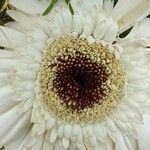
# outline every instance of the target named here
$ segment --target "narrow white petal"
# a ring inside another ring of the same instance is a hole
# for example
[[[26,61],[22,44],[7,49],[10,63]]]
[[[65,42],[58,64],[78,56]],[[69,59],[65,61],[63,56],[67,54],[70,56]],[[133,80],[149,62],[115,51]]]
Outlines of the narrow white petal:
[[[64,127],[66,127],[62,124],[63,125],[59,125],[58,130],[58,137],[61,138],[63,137],[64,131]]]
[[[26,38],[24,34],[13,29],[8,28],[6,27],[0,26],[0,45],[6,47],[10,48],[14,48],[15,46],[19,46],[23,44],[25,44],[26,40]]]
[[[148,115],[144,115],[144,125],[141,126],[138,130],[138,134],[139,146],[140,150],[149,150],[150,146],[149,138],[150,136],[150,129],[149,131],[150,123],[150,116]]]
[[[31,98],[35,99],[35,92],[31,91],[26,91],[28,92],[20,93],[15,93],[15,95],[11,98],[15,101],[26,101],[30,99]]]
[[[54,144],[50,144],[49,142],[44,139],[43,142],[43,148],[42,146],[43,150],[53,150],[54,148]]]
[[[25,114],[21,116],[22,115],[16,114],[16,110],[18,106],[17,106],[15,107],[9,111],[3,114],[0,118],[0,128],[3,129],[0,134],[0,143],[5,144],[18,138],[27,131],[30,124],[30,116],[31,111],[29,111]],[[9,125],[8,123],[9,121]],[[19,131],[21,132],[18,132]]]
[[[69,138],[63,138],[62,141],[63,146],[67,149],[69,146],[69,141],[70,143]]]
[[[94,129],[94,133],[97,139],[104,143],[105,142],[107,138],[106,139],[107,135],[105,127],[101,126],[97,124],[98,125],[95,125]]]
[[[26,132],[19,137],[19,138],[14,140],[9,143],[8,142],[5,146],[4,144],[5,148],[5,149],[10,150],[14,149],[15,150],[21,150],[24,145],[23,145],[25,141],[26,143],[26,139],[30,137],[27,136],[28,132],[27,134],[28,131]]]
[[[44,133],[46,129],[45,128],[45,122],[42,122],[38,124],[37,134],[40,135]]]
[[[13,59],[1,59],[0,62],[0,69],[5,70],[6,70],[6,71],[14,68],[17,64],[17,60]]]
[[[31,98],[24,104],[24,109],[23,109],[25,113],[27,111],[33,106],[34,100],[35,99]]]
[[[45,0],[40,1],[32,0],[33,1],[27,0],[10,0],[10,4],[17,8],[18,9],[30,14],[39,14],[43,13],[45,9],[46,9],[49,4],[49,2]]]
[[[27,81],[25,82],[19,82],[21,83],[17,82],[18,86],[15,87],[15,91],[18,92],[28,91],[36,89],[35,88],[35,83],[31,81],[32,82]]]
[[[82,143],[78,141],[76,143],[77,149],[84,150],[86,150],[87,149],[84,143]]]
[[[32,145],[32,150],[39,150],[43,149],[44,135],[43,133],[42,135],[36,138],[36,142]],[[32,137],[31,136],[31,138],[32,138]],[[29,140],[30,140],[30,139],[29,138]]]
[[[128,127],[127,127],[126,123],[119,120],[116,120],[116,124],[118,128],[120,128],[124,133],[124,131],[128,131]]]
[[[11,59],[16,58],[16,53],[13,51],[0,49],[0,59]]]
[[[37,74],[33,71],[29,70],[27,71],[18,71],[17,74],[18,76],[24,79],[35,80],[37,76]]]
[[[18,31],[22,31],[21,28],[17,22],[9,22],[4,25],[7,27]]]
[[[57,131],[55,127],[54,126],[51,132],[50,139],[50,143],[54,143],[57,137]]]
[[[18,102],[16,102],[11,99],[13,94],[12,92],[11,94],[4,97],[0,100],[0,115],[5,113],[9,111],[11,109],[17,105],[18,105]]]
[[[78,125],[76,124],[73,126],[72,137],[71,136],[72,140],[76,140],[77,137],[80,136],[80,135],[82,131],[81,132],[81,127]]]
[[[111,14],[113,10],[114,0],[104,0],[103,4],[103,8],[107,15],[111,15]]]
[[[127,134],[122,134],[124,141],[128,150],[138,149],[138,145],[137,140],[130,136],[125,135]]]
[[[80,34],[82,33],[83,27],[81,17],[79,13],[77,11],[73,17],[73,28],[74,32],[78,32],[76,33]]]
[[[46,123],[46,127],[47,129],[51,129],[54,125],[55,123],[55,119],[51,118],[52,119],[48,119]]]
[[[128,150],[128,149],[125,144],[124,140],[121,133],[119,131],[117,134],[116,146],[116,150]]]
[[[31,51],[29,50],[25,53],[35,61],[39,63],[42,61],[42,54],[38,51]]]
[[[9,78],[9,73],[7,72],[0,72],[0,80],[5,80]]]
[[[44,22],[44,20],[42,17],[41,19],[35,16],[28,15],[24,13],[12,10],[9,10],[8,13],[11,17],[15,19],[21,27],[21,29],[24,33],[24,34],[28,36],[28,39],[35,41],[39,41],[41,42],[47,40],[48,36],[47,38],[47,33],[45,32],[45,28],[42,28],[43,26],[41,22]],[[32,23],[31,21],[32,19]]]
[[[129,1],[122,1],[124,0],[120,1],[120,3],[119,5],[119,2],[117,7],[116,5],[116,11],[114,11],[114,14],[118,21],[120,32],[121,32],[133,25],[134,25],[138,22],[145,18],[150,12],[149,7],[150,9],[150,1],[148,0],[136,0],[132,1],[128,0]],[[121,4],[123,7],[120,6],[120,4]],[[121,15],[118,15],[119,14]]]
[[[106,128],[106,131],[108,136],[111,141],[115,142],[116,140],[116,132],[118,131],[114,132],[109,128]],[[108,139],[107,138],[107,140],[108,140]]]
[[[0,99],[6,96],[11,95],[13,90],[12,90],[11,86],[7,85],[8,86],[0,87]]]
[[[96,39],[102,39],[104,36],[106,32],[106,18],[103,13],[99,13],[97,19],[97,21],[94,32],[93,34]]]
[[[114,41],[117,35],[118,29],[118,25],[111,19],[110,18],[107,22],[107,26],[106,24],[107,28],[107,31],[104,37],[105,40],[109,42]]]
[[[89,137],[93,135],[93,129],[92,125],[87,125],[87,126],[83,128],[83,130],[85,133],[84,137],[85,135],[85,139],[87,137]]]
[[[119,111],[115,114],[115,118],[114,119],[112,115],[112,117],[115,121],[116,118],[124,122],[127,122],[128,120],[128,119],[124,112],[120,111]]]
[[[106,123],[107,121],[107,124],[111,131],[115,132],[116,130],[116,126],[114,122],[111,118],[107,118]]]
[[[66,124],[65,127],[64,132],[64,136],[67,138],[69,138],[71,134],[72,128],[72,126],[68,124]]]
[[[0,90],[0,114],[5,112],[11,108],[14,108],[12,107],[18,103],[15,102],[11,99],[13,94],[13,91],[10,86],[3,86],[5,87],[1,87]]]
[[[59,149],[63,150],[66,150],[66,148],[64,148],[62,141],[63,140],[58,140],[55,145],[55,150],[61,150]]]
[[[107,142],[106,143],[106,150],[113,150],[114,148],[114,144],[111,140]]]
[[[30,15],[26,14],[22,12],[12,10],[8,10],[7,12],[9,16],[13,18],[16,22],[17,23],[20,25],[21,25],[22,30],[24,31],[28,29],[32,30],[31,29],[35,26],[33,26],[34,24],[34,20],[33,22],[34,18],[34,17]],[[30,20],[32,19],[32,24]]]
[[[113,14],[117,21],[118,20],[120,19],[124,16],[134,8],[140,3],[143,1],[141,0],[131,0],[133,1],[129,0],[125,0],[127,1],[121,0],[119,0],[114,8]]]
[[[95,135],[93,135],[90,137],[89,138],[90,147],[95,148],[97,143],[97,139],[96,139]]]
[[[150,25],[150,19],[148,18],[145,19],[138,24],[133,28],[131,32],[132,32],[132,36],[135,36],[137,38],[145,37],[149,37],[150,35],[150,27],[149,29]],[[131,37],[131,34],[130,35]]]

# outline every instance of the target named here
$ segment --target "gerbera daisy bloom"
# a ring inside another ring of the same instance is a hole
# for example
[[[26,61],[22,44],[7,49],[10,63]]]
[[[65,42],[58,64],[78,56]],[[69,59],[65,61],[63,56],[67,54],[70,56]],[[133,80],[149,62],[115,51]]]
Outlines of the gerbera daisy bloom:
[[[138,142],[138,127],[143,123],[143,114],[148,112],[150,108],[150,97],[149,93],[150,85],[150,53],[149,49],[150,43],[150,20],[145,18],[149,13],[150,1],[146,0],[138,0],[129,1],[119,0],[115,7],[113,1],[87,0],[71,0],[74,11],[74,16],[70,13],[66,4],[62,1],[58,2],[48,15],[44,16],[41,15],[49,2],[43,1],[11,0],[10,3],[17,9],[8,11],[8,14],[16,21],[6,26],[0,26],[0,45],[4,47],[0,52],[0,145],[5,147],[6,150],[26,150],[30,149],[35,150],[62,150],[66,149],[71,150],[111,150],[115,149],[122,150],[135,150],[139,149]],[[118,35],[131,26],[134,26],[129,34],[124,38],[120,39]]]

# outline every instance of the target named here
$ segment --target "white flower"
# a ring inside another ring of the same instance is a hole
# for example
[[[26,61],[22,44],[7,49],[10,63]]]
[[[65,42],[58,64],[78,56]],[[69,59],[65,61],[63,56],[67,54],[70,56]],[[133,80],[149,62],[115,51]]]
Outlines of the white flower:
[[[138,126],[143,122],[143,114],[149,112],[150,108],[150,97],[149,93],[150,85],[150,52],[149,48],[150,44],[150,19],[141,20],[149,13],[150,0],[138,0],[128,1],[120,0],[113,9],[113,1],[83,0],[73,0],[71,1],[75,14],[72,16],[63,2],[59,2],[51,12],[51,13],[44,17],[36,12],[41,13],[47,5],[48,1],[43,1],[11,0],[12,5],[18,9],[15,11],[11,10],[7,12],[16,22],[7,25],[10,27],[0,27],[0,43],[5,49],[0,50],[0,145],[5,146],[6,150],[25,150],[29,149],[36,150],[59,150],[67,149],[72,150],[76,149],[83,150],[119,149],[138,150],[137,137]],[[135,25],[129,35],[123,39],[118,38],[118,34],[125,30],[131,25]]]

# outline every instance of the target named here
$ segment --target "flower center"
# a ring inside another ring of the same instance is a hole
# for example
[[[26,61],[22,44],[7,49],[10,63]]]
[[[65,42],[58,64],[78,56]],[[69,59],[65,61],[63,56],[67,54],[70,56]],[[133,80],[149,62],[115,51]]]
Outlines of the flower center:
[[[121,64],[117,59],[113,53],[107,48],[98,43],[89,44],[86,40],[78,37],[73,37],[68,36],[56,39],[49,44],[44,52],[43,57],[41,68],[39,74],[39,92],[40,98],[44,108],[51,114],[68,121],[85,121],[89,121],[102,120],[117,107],[119,102],[122,98],[124,94],[125,77],[125,73]]]
[[[105,88],[101,86],[107,81],[108,75],[107,70],[106,72],[106,67],[93,61],[85,55],[80,52],[76,51],[74,56],[63,56],[63,58],[67,57],[66,61],[65,59],[58,58],[58,64],[56,73],[56,77],[53,82],[53,87],[57,93],[59,97],[63,100],[67,107],[69,108],[69,107],[74,110],[80,110],[88,107],[92,107],[95,103],[97,103],[101,102],[103,97],[106,96],[105,92]]]

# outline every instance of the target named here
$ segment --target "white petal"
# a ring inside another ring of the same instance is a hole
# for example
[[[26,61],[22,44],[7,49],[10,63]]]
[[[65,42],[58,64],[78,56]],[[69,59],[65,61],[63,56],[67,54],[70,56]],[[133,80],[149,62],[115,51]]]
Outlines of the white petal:
[[[70,143],[69,138],[63,138],[62,140],[63,146],[67,149],[69,146],[69,141]]]
[[[122,121],[125,122],[129,121],[128,120],[127,116],[123,113],[125,112],[119,111],[115,114],[115,118],[111,117],[114,119],[114,122],[116,118],[117,118]]]
[[[46,8],[48,7],[49,3],[48,1],[44,0],[40,1],[32,0],[33,1],[29,0],[10,0],[10,4],[17,8],[18,9],[30,14],[39,14],[43,13]]]
[[[94,129],[94,133],[97,139],[104,143],[106,140],[107,134],[105,128],[105,127],[99,125],[95,125]]]
[[[87,150],[87,149],[84,143],[78,142],[76,142],[76,145],[77,149],[82,150]]]
[[[51,132],[50,139],[50,143],[54,143],[57,137],[57,131],[55,127],[54,126]]]
[[[90,138],[89,136],[89,141],[90,147],[95,148],[97,143],[97,140],[95,136],[93,134]]]
[[[114,122],[111,118],[107,118],[107,120],[106,121],[108,126],[112,132],[115,132],[116,130],[116,126]]]
[[[81,127],[79,125],[75,124],[73,127],[72,132],[72,138],[71,136],[72,140],[76,140],[77,137],[80,136],[80,135],[82,131],[81,132]]]
[[[0,115],[5,113],[17,105],[18,105],[18,102],[16,102],[11,99],[12,95],[8,95],[4,97],[3,96],[3,100],[0,100]]]
[[[36,142],[33,144],[32,149],[33,150],[39,150],[43,149],[44,138],[44,134],[42,134],[42,135],[36,138]],[[28,140],[30,140],[29,138]],[[31,136],[31,138],[32,138],[32,137]]]
[[[77,11],[73,17],[73,28],[74,32],[78,32],[76,33],[80,34],[82,33],[83,27],[81,17],[79,13]]]
[[[10,16],[15,20],[16,20],[18,24],[21,29],[22,32],[27,35],[30,40],[35,40],[40,41],[38,40],[42,41],[47,39],[48,37],[49,32],[50,28],[48,27],[49,21],[45,19],[41,16],[34,16],[28,15],[24,13],[12,10],[10,10],[6,12],[10,15],[8,16]],[[31,21],[32,19],[32,23]]]
[[[114,8],[113,14],[116,19],[119,20],[120,19],[125,15],[131,10],[137,6],[142,0],[131,0],[133,1],[128,0],[124,1],[125,0],[119,0]]]
[[[144,115],[144,125],[143,125],[138,129],[138,133],[139,145],[140,150],[149,150],[150,146],[149,138],[150,136],[150,129],[149,131],[150,123],[150,116],[148,115]]]
[[[16,53],[14,51],[6,50],[1,49],[3,50],[1,50],[0,48],[0,59],[4,59],[5,58],[9,59],[12,58],[10,59],[16,58]]]
[[[11,95],[12,91],[11,86],[7,85],[9,86],[0,87],[0,99],[6,96],[7,96]]]
[[[150,27],[149,29],[150,25],[150,19],[148,18],[145,19],[138,24],[133,28],[131,32],[133,33],[131,34],[137,38],[146,37],[150,37]]]
[[[43,144],[43,148],[42,146],[43,150],[53,150],[54,148],[54,144],[50,144],[49,142],[44,139]]]
[[[97,17],[97,20],[94,32],[93,34],[96,39],[102,39],[104,36],[106,32],[106,16],[102,13],[100,11]]]
[[[33,71],[30,70],[26,71],[18,71],[17,73],[18,77],[25,79],[31,80],[35,80],[37,76],[37,74]]]
[[[66,124],[65,127],[64,132],[64,136],[67,138],[69,138],[71,134],[72,128],[73,127],[69,124]]]
[[[18,25],[19,23],[19,27],[22,28],[23,32],[24,31],[28,29],[29,30],[30,28],[30,30],[35,26],[33,26],[35,23],[34,24],[35,20],[34,22],[34,17],[30,15],[26,14],[22,12],[12,10],[8,10],[7,12],[9,16],[13,18],[16,22]],[[32,18],[32,23],[31,21]]]
[[[34,101],[34,100],[35,99],[31,98],[26,102],[25,102],[23,110],[24,110],[24,112],[28,111],[33,105]]]
[[[117,134],[116,148],[116,150],[121,150],[119,149],[124,150],[128,150],[126,146],[123,138],[121,133],[119,131]]]
[[[118,26],[113,20],[109,19],[107,22],[107,26],[106,24],[107,28],[107,31],[104,37],[105,40],[109,42],[110,42],[114,41],[117,35],[118,30]]]
[[[20,46],[25,44],[26,40],[26,38],[24,34],[13,29],[8,28],[6,27],[0,26],[0,45],[6,47],[10,48],[14,48],[16,46]]]
[[[29,90],[34,90],[35,88],[35,83],[31,81],[32,82],[27,81],[25,82],[19,82],[21,83],[17,82],[16,83],[18,86],[15,87],[15,91],[18,92],[29,91],[27,90],[31,91]]]
[[[89,137],[93,135],[93,129],[92,125],[85,125],[87,126],[83,128],[83,134],[85,138]],[[85,132],[85,133],[84,134],[84,132]]]
[[[66,150],[66,148],[64,148],[62,141],[63,140],[58,140],[55,145],[55,150],[61,150],[59,149],[63,150]]]
[[[26,138],[29,138],[27,136],[27,132],[24,133],[24,134],[19,137],[19,138],[14,140],[9,143],[8,142],[5,146],[5,149],[10,150],[14,149],[17,150],[21,150],[23,147],[23,143],[25,142]],[[23,150],[24,150],[25,149],[23,149]]]
[[[22,115],[16,114],[16,109],[17,111],[18,106],[15,107],[9,111],[2,115],[1,114],[0,121],[0,128],[3,129],[0,133],[0,143],[4,144],[8,144],[7,143],[14,140],[14,139],[21,138],[19,137],[27,131],[30,124],[30,121],[31,111],[28,111],[26,114]],[[8,123],[9,121],[9,125]]]
[[[22,31],[20,26],[19,26],[17,22],[9,22],[4,25],[7,27],[18,31]]]
[[[14,68],[17,64],[17,60],[13,59],[0,59],[0,70],[9,71],[7,70],[13,69],[14,69]]]
[[[31,98],[35,99],[35,92],[31,91],[26,91],[28,92],[20,93],[15,93],[14,97],[13,95],[12,98],[15,102],[16,101],[26,101],[30,99]]]
[[[111,14],[113,10],[114,0],[104,0],[103,4],[103,8],[105,12],[107,15],[111,15]]]
[[[114,149],[113,146],[114,148],[114,143],[112,141],[108,141],[107,143],[106,141],[106,150],[113,150]]]
[[[44,133],[46,129],[45,128],[45,122],[42,122],[38,124],[37,134],[40,135]]]
[[[149,7],[150,9],[150,1],[148,0],[136,0],[132,1],[128,0],[129,1],[120,0],[116,6],[114,10],[114,15],[118,21],[119,27],[119,28],[121,32],[133,25],[137,23],[139,21],[146,17],[150,12]]]
[[[127,134],[122,134],[123,138],[127,148],[127,150],[131,150],[136,149],[134,150],[138,149],[138,145],[137,140],[130,136],[125,135]]]
[[[58,130],[58,137],[61,138],[63,137],[65,125],[61,124],[63,125],[59,125]]]
[[[46,127],[47,129],[51,129],[54,125],[55,123],[55,119],[51,118],[52,119],[48,119],[46,123]]]
[[[128,131],[128,126],[126,125],[127,124],[119,120],[116,120],[116,124],[118,128],[120,128],[124,133],[124,131]]]

